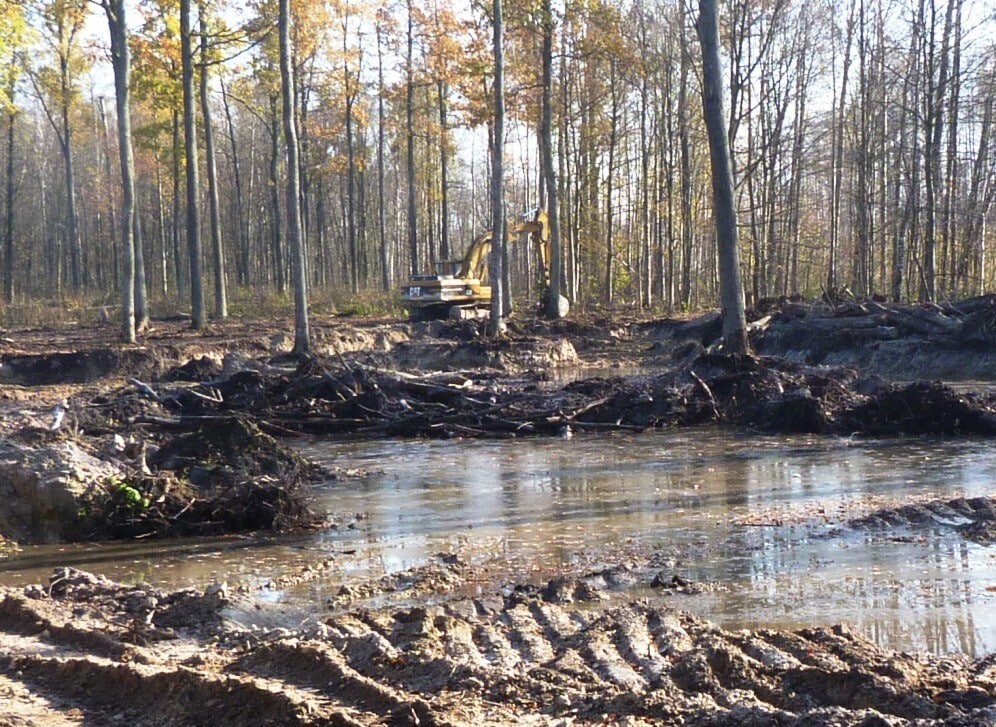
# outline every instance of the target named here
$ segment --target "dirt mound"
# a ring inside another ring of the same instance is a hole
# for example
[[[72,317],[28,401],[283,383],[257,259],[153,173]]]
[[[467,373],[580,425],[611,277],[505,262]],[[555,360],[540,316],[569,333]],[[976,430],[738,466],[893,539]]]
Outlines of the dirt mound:
[[[39,354],[11,354],[0,356],[0,383],[31,386],[90,383],[114,374],[155,372],[162,366],[155,353],[141,349],[98,348],[88,350]]]
[[[608,609],[571,607],[542,597],[552,586],[529,598],[477,598],[433,606],[343,613],[294,631],[219,630],[214,615],[226,602],[223,588],[185,596],[205,603],[203,619],[195,613],[167,628],[159,620],[160,607],[175,597],[141,587],[127,588],[76,571],[62,571],[48,588],[0,591],[0,629],[6,649],[0,659],[0,686],[9,695],[5,707],[11,716],[33,713],[51,721],[78,715],[93,723],[125,719],[133,725],[190,724],[209,712],[218,724],[471,725],[502,725],[606,722],[705,725],[885,725],[996,725],[996,661],[895,653],[879,648],[843,627],[795,631],[727,631],[687,614],[638,602]]]

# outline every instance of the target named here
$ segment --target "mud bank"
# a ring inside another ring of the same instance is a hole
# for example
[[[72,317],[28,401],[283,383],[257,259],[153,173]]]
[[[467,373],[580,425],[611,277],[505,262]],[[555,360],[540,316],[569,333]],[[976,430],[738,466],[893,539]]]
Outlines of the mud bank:
[[[794,631],[725,631],[686,613],[641,601],[607,609],[579,609],[555,595],[569,591],[562,583],[534,593],[447,600],[435,606],[379,611],[343,611],[315,619],[297,629],[248,629],[225,617],[238,612],[240,594],[220,584],[198,591],[163,593],[144,586],[126,587],[83,572],[62,568],[47,585],[0,591],[0,692],[9,724],[113,724],[158,725],[202,723],[209,712],[212,724],[397,725],[541,724],[834,725],[996,725],[996,660],[937,657],[883,651],[843,627]]]
[[[992,364],[996,327],[996,298],[982,298],[943,310],[852,303],[831,307],[779,302],[751,325],[757,350],[779,349],[784,356],[729,356],[716,349],[718,313],[687,321],[630,321],[591,317],[549,322],[529,319],[513,322],[507,337],[485,339],[480,322],[437,321],[415,324],[378,321],[316,325],[315,357],[291,357],[288,336],[267,323],[226,323],[199,337],[165,322],[139,347],[113,346],[103,330],[87,345],[83,331],[75,331],[57,348],[49,330],[4,339],[8,351],[0,353],[0,395],[4,398],[3,463],[7,484],[0,494],[17,505],[0,522],[0,536],[31,540],[207,534],[308,524],[306,482],[314,472],[275,440],[300,434],[345,437],[487,437],[564,436],[587,431],[636,430],[715,423],[767,432],[888,435],[995,435],[996,394],[959,393],[939,383],[894,384],[865,369],[823,366],[811,345],[831,346],[836,355],[880,349],[866,340],[868,330],[916,349],[927,343],[946,349],[954,362],[973,355],[978,365],[961,369],[978,373]],[[551,384],[551,374],[562,368],[621,366],[640,366],[643,374]]]

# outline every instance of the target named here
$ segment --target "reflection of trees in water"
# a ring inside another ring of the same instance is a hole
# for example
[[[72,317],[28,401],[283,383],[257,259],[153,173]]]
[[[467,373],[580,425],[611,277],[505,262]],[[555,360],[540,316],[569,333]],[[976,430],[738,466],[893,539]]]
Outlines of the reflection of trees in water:
[[[886,543],[887,533],[868,533],[868,540],[843,551],[841,540],[807,541],[805,530],[763,527],[731,529],[727,524],[733,517],[788,506],[804,509],[813,503],[834,505],[874,495],[896,498],[961,482],[960,478],[996,475],[993,452],[976,454],[963,443],[913,441],[845,443],[839,440],[786,439],[738,440],[726,434],[706,432],[676,440],[661,435],[620,439],[577,437],[569,441],[535,441],[434,443],[430,447],[400,451],[407,464],[391,466],[391,474],[364,482],[361,488],[366,503],[397,529],[416,511],[435,524],[408,520],[408,530],[423,539],[433,532],[486,532],[502,540],[501,556],[521,562],[524,568],[552,569],[584,550],[607,546],[627,534],[683,550],[688,571],[681,575],[730,586],[728,590],[708,594],[699,601],[720,619],[740,623],[791,625],[845,621],[884,646],[967,652],[996,634],[974,617],[979,604],[979,574],[971,572],[970,547],[947,530],[929,543],[929,555],[923,544]],[[383,536],[383,523],[357,522],[371,542]],[[952,568],[965,577],[949,579]]]

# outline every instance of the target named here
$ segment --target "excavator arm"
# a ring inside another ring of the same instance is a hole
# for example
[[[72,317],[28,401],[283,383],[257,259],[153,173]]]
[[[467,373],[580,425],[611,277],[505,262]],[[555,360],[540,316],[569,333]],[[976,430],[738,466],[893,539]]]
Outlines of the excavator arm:
[[[516,242],[522,234],[528,234],[539,255],[545,284],[549,284],[550,247],[548,218],[543,210],[537,209],[530,214],[530,218],[508,227],[506,238],[509,244]],[[472,278],[480,280],[485,275],[486,263],[492,244],[492,231],[486,231],[473,241],[464,257],[457,277],[467,279]]]

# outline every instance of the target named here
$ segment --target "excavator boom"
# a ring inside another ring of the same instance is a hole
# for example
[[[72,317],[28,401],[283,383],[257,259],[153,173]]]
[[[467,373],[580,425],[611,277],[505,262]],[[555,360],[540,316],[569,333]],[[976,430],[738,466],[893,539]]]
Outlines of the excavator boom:
[[[490,306],[491,288],[482,284],[487,272],[487,261],[491,250],[493,233],[489,230],[475,238],[460,261],[442,263],[436,275],[415,275],[402,289],[402,303],[409,309],[412,320],[447,316],[464,317],[474,317],[486,314]],[[538,253],[545,287],[549,285],[550,274],[549,223],[544,211],[536,208],[525,220],[509,226],[505,237],[511,245],[523,235],[528,234]],[[452,274],[447,274],[447,268],[456,271]]]

